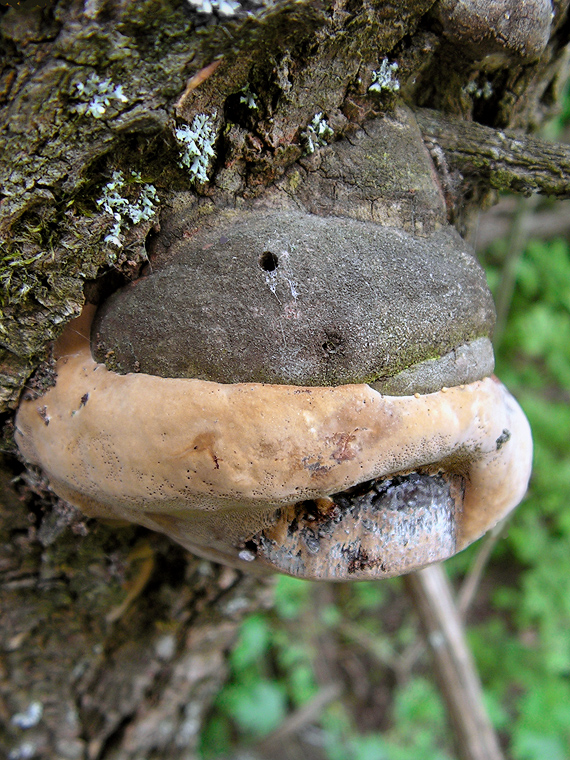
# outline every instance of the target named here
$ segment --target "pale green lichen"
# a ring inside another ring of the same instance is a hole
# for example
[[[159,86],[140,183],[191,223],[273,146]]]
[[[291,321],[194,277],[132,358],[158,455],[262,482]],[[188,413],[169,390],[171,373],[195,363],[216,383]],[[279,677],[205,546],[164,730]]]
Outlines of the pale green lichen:
[[[334,131],[323,116],[321,111],[315,115],[305,131],[301,133],[301,138],[305,145],[305,150],[308,155],[313,154],[317,148],[326,146],[334,135]]]
[[[400,90],[400,82],[395,75],[399,67],[397,62],[390,63],[386,57],[381,63],[380,69],[372,72],[372,82],[368,89],[371,92],[377,92],[388,91],[394,93]]]
[[[135,202],[128,199],[120,193],[127,187],[127,183],[122,172],[114,171],[110,182],[104,186],[102,196],[97,200],[97,204],[106,212],[113,216],[115,221],[109,234],[104,238],[104,242],[120,247],[122,243],[122,234],[124,229],[129,223],[136,224],[151,219],[157,211],[159,199],[155,187],[149,184],[144,184],[139,172],[131,171],[131,182],[140,185],[140,190]]]
[[[258,105],[256,101],[254,93],[251,92],[249,83],[241,90],[240,103],[247,105],[248,109],[253,110],[258,110]]]
[[[471,95],[475,98],[480,98],[487,100],[492,97],[493,93],[493,87],[491,83],[487,80],[484,82],[482,87],[478,86],[475,80],[471,80],[463,89],[467,94]]]
[[[219,16],[232,17],[241,9],[240,3],[235,0],[187,0],[187,2],[196,12],[210,15],[216,12]]]
[[[216,135],[212,124],[216,114],[209,116],[203,113],[195,116],[191,126],[186,125],[176,129],[175,134],[181,150],[179,165],[183,168],[187,168],[193,180],[204,183],[208,181],[208,171],[211,160],[215,155],[214,146]]]
[[[121,103],[128,103],[128,98],[124,95],[122,85],[116,85],[109,79],[101,80],[96,73],[91,73],[85,82],[76,82],[74,97],[83,102],[75,106],[75,110],[82,115],[88,113],[94,118],[98,119],[102,118],[105,114],[112,101],[117,101]]]

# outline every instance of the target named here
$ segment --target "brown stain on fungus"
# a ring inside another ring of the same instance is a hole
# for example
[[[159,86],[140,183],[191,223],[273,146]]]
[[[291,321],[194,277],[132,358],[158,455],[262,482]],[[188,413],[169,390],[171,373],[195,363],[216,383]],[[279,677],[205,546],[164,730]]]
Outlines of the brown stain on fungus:
[[[338,433],[333,436],[333,443],[337,444],[337,448],[331,453],[332,458],[339,462],[350,460],[354,459],[357,455],[357,452],[350,446],[356,439],[354,433],[344,433]]]
[[[214,465],[214,469],[219,469],[219,464],[220,460],[217,456],[214,451],[216,440],[216,435],[212,432],[205,432],[197,435],[192,441],[189,446],[176,455],[179,459],[186,458],[193,459],[195,455],[199,455],[205,453],[212,461]]]

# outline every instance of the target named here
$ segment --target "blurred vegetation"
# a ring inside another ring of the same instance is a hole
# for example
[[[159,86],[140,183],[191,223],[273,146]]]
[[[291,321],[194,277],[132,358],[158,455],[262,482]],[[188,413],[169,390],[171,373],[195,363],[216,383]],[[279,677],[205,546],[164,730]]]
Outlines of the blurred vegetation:
[[[533,427],[535,446],[535,464],[529,494],[511,520],[496,548],[468,617],[468,634],[485,688],[489,710],[508,755],[515,760],[568,760],[570,756],[570,441],[570,247],[567,240],[530,241],[516,265],[516,285],[506,326],[497,349],[497,373],[520,401]],[[254,753],[260,739],[281,727],[287,716],[310,705],[329,681],[339,684],[342,693],[301,729],[298,747],[282,755],[274,748],[271,757],[309,757],[330,760],[438,760],[455,757],[444,709],[430,671],[430,664],[400,580],[342,585],[313,584],[284,577],[277,580],[275,606],[271,612],[250,617],[243,625],[238,646],[231,655],[231,679],[219,696],[202,744],[204,760],[232,754],[236,745],[249,745]],[[491,289],[499,289],[507,242],[498,240],[484,256]],[[478,543],[446,564],[457,588],[480,549]]]
[[[511,519],[498,542],[467,617],[467,631],[485,689],[488,708],[507,755],[514,760],[570,760],[570,241],[559,239],[544,242],[530,240],[514,257],[506,240],[496,241],[482,258],[496,298],[514,270],[514,289],[508,299],[508,317],[497,340],[497,373],[521,403],[533,428],[535,446],[534,471],[528,495]],[[202,740],[202,758],[233,757],[309,758],[316,760],[449,760],[455,756],[444,708],[431,674],[430,661],[400,580],[340,585],[310,583],[282,577],[277,580],[275,606],[268,614],[257,614],[244,622],[237,648],[231,653],[231,678],[219,696]],[[445,564],[457,590],[481,548],[481,541]],[[314,713],[319,698],[330,683],[338,685],[336,695]],[[292,715],[298,717],[297,730],[286,731]],[[248,755],[239,755],[238,748],[248,747]],[[566,120],[570,120],[570,103],[568,99]]]
[[[570,247],[566,239],[547,242],[529,241],[517,265],[516,284],[507,325],[497,350],[497,373],[520,401],[532,426],[535,446],[534,471],[528,496],[513,518],[506,538],[496,551],[495,563],[510,564],[515,572],[514,583],[498,586],[490,597],[496,613],[490,621],[470,628],[471,641],[488,689],[509,712],[509,729],[512,755],[518,760],[537,760],[569,757],[570,737],[570,482]],[[506,244],[499,242],[487,253],[486,262],[491,288],[501,286],[501,256]]]

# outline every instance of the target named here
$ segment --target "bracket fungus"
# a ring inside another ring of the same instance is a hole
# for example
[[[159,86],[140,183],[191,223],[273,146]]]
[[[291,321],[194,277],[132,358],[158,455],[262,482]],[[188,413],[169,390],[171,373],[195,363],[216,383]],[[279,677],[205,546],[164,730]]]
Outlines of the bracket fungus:
[[[297,166],[259,202],[206,214],[194,203],[171,207],[154,242],[153,272],[115,293],[98,308],[87,304],[81,317],[68,325],[57,345],[57,382],[39,399],[22,400],[16,419],[16,441],[26,461],[43,467],[55,492],[91,516],[121,518],[161,531],[200,556],[260,573],[278,571],[305,578],[338,580],[391,577],[446,558],[473,542],[517,505],[527,489],[533,448],[528,423],[518,404],[495,377],[491,342],[495,312],[482,270],[460,236],[445,221],[445,207],[430,160],[409,111],[401,110],[344,141],[322,148],[316,159],[322,169],[302,172]]]
[[[491,375],[488,340],[493,311],[475,260],[456,244],[454,255],[444,234],[422,240],[378,226],[350,220],[334,226],[317,217],[266,212],[208,228],[184,246],[191,262],[174,255],[171,265],[117,293],[99,310],[92,331],[93,305],[66,329],[57,347],[57,382],[42,398],[22,402],[16,420],[16,439],[25,459],[44,468],[54,491],[92,516],[123,518],[164,532],[198,555],[261,572],[275,570],[311,579],[387,578],[450,556],[480,536],[519,503],[526,489],[531,459],[531,441],[527,420],[509,392]],[[310,277],[318,263],[326,270],[332,235],[354,254],[333,278]],[[113,356],[116,372],[91,354]],[[183,350],[164,349],[170,335]],[[328,286],[330,307],[318,308]],[[267,251],[278,252],[279,262],[267,263]],[[238,272],[234,244],[243,252]],[[251,297],[239,288],[249,280]],[[440,260],[451,274],[436,271]],[[288,318],[292,333],[281,333]],[[280,268],[281,281],[269,276]],[[181,377],[187,366],[194,377]]]

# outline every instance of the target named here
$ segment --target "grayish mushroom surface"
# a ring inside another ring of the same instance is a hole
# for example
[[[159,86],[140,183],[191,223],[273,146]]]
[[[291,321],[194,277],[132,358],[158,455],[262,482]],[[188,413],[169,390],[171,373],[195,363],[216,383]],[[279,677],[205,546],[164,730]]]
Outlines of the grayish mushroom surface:
[[[457,233],[448,227],[423,237],[351,219],[321,217],[295,211],[256,211],[223,220],[173,244],[169,263],[161,270],[118,291],[100,308],[91,333],[95,358],[121,374],[134,371],[165,377],[190,377],[224,383],[257,382],[311,386],[327,386],[367,382],[390,393],[429,392],[488,376],[493,370],[493,356],[489,339],[494,321],[494,309],[483,272]]]

